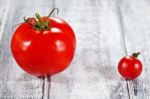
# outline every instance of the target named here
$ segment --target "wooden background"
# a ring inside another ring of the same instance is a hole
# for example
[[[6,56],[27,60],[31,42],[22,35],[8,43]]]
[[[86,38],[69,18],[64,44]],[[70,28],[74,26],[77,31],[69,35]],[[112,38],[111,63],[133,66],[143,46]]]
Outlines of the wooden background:
[[[150,99],[150,41],[150,0],[0,0],[0,99],[48,99],[48,95],[50,99],[128,99],[131,94],[134,97],[131,99]],[[21,70],[17,65],[15,61],[12,56],[10,49],[10,41],[12,34],[12,27],[17,24],[23,22],[23,16],[29,17],[33,16],[37,11],[42,15],[46,15],[55,7],[59,8],[60,11],[58,17],[60,17],[67,21],[73,28],[77,39],[77,47],[75,56],[73,61],[71,65],[68,69],[61,73],[53,76],[50,83],[48,83],[47,79],[40,79],[36,77],[30,75]],[[130,55],[131,53],[137,51],[141,51],[141,55],[139,58],[143,61],[144,69],[142,75],[138,79],[134,81],[130,81],[130,94],[129,94],[126,80],[122,78],[119,74],[117,70],[117,64],[121,57],[125,55]],[[46,90],[50,87],[50,91]]]

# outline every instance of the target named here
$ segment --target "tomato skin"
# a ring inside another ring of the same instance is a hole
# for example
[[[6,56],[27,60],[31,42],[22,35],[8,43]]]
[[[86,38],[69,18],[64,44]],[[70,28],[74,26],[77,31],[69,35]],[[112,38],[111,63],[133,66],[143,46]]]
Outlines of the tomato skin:
[[[70,26],[63,20],[59,18],[51,17],[43,17],[43,21],[45,18],[49,20],[49,27],[51,27],[44,31],[42,31],[36,30],[31,24],[25,23],[21,24],[16,30],[12,38],[11,45],[11,50],[14,57],[19,66],[25,71],[33,75],[39,76],[52,75],[60,72],[64,70],[68,67],[72,60],[75,52],[76,45],[76,41],[74,33]]]
[[[131,80],[133,80],[137,78],[142,72],[143,67],[141,61],[138,59],[132,56],[125,56],[127,57],[123,57],[120,61],[118,65],[118,70],[121,75],[125,78]]]

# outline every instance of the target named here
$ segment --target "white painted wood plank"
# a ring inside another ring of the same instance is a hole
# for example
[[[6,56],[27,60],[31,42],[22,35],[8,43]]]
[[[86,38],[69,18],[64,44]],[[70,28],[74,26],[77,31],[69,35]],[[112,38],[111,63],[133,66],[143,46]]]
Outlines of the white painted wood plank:
[[[150,6],[150,1],[148,0],[119,0],[122,2],[120,2],[122,21],[125,38],[125,41],[128,54],[130,54],[134,52],[141,51],[141,54],[139,58],[142,60],[144,67],[143,73],[142,74],[137,80],[133,81],[134,93],[136,97],[136,99],[150,99],[150,76],[149,78],[150,70],[150,66],[149,68],[150,62],[149,63],[150,57],[150,47],[149,49],[150,43]]]
[[[29,17],[33,16],[36,12],[38,12],[42,15],[48,15],[49,11],[51,10],[51,6],[52,2],[49,0],[31,0],[33,1],[27,0],[10,0],[10,7],[7,20],[4,26],[4,29],[2,37],[0,44],[0,98],[2,99],[6,98],[13,99],[11,98],[19,99],[23,98],[24,99],[41,99],[43,96],[43,80],[36,77],[30,75],[26,73],[18,67],[16,63],[11,54],[10,49],[10,41],[12,34],[12,27],[17,24],[21,22],[23,22],[23,18],[24,16]],[[5,19],[3,17],[1,18],[0,16],[0,20],[1,20]],[[0,10],[2,7],[1,5]],[[3,4],[4,3],[0,4],[3,5]],[[1,28],[3,27],[1,26],[0,26]]]
[[[79,0],[81,1],[75,0],[63,0],[63,2],[60,0],[55,0],[55,7],[57,7],[61,10],[58,16],[66,20],[73,28],[76,34],[77,40],[77,47],[75,56],[73,62],[69,68],[63,72],[52,77],[50,95],[50,99],[62,99],[60,98],[67,99],[128,99],[127,88],[125,80],[121,78],[117,71],[117,64],[119,60],[124,54],[124,52],[120,30],[120,25],[118,20],[117,1],[115,0]]]

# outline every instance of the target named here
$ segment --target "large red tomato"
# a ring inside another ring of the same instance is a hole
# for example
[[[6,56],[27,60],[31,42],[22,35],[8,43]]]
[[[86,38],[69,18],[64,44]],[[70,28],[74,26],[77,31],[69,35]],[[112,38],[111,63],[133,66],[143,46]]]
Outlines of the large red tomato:
[[[12,36],[11,47],[12,53],[16,61],[21,68],[25,71],[33,75],[39,76],[52,75],[56,73],[58,73],[62,71],[68,67],[72,60],[75,52],[76,45],[76,41],[74,33],[71,27],[63,20],[59,18],[55,17],[40,17],[39,14],[35,14],[37,18],[30,18],[19,26],[14,33],[13,38]]]

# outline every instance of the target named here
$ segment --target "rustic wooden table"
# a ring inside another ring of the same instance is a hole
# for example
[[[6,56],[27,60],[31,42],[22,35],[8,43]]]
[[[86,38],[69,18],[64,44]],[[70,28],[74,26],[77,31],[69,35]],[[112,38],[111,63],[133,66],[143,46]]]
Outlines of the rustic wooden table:
[[[0,99],[48,99],[48,95],[50,99],[130,99],[150,99],[150,66],[149,68],[150,62],[150,18],[150,0],[0,0]],[[24,16],[28,17],[33,16],[34,12],[38,12],[42,15],[47,15],[53,7],[58,7],[60,11],[58,16],[66,20],[73,28],[75,32],[77,40],[77,47],[75,56],[73,61],[71,65],[68,69],[63,72],[52,77],[49,84],[48,79],[40,79],[36,77],[30,75],[26,73],[18,67],[15,61],[12,56],[10,49],[10,41],[12,34],[12,27],[18,23],[23,22],[23,18]],[[137,51],[141,51],[141,55],[139,58],[143,61],[144,69],[142,74],[137,80],[128,82],[120,76],[117,70],[117,64],[119,60],[122,56],[130,54]],[[127,86],[129,84],[130,88]]]

